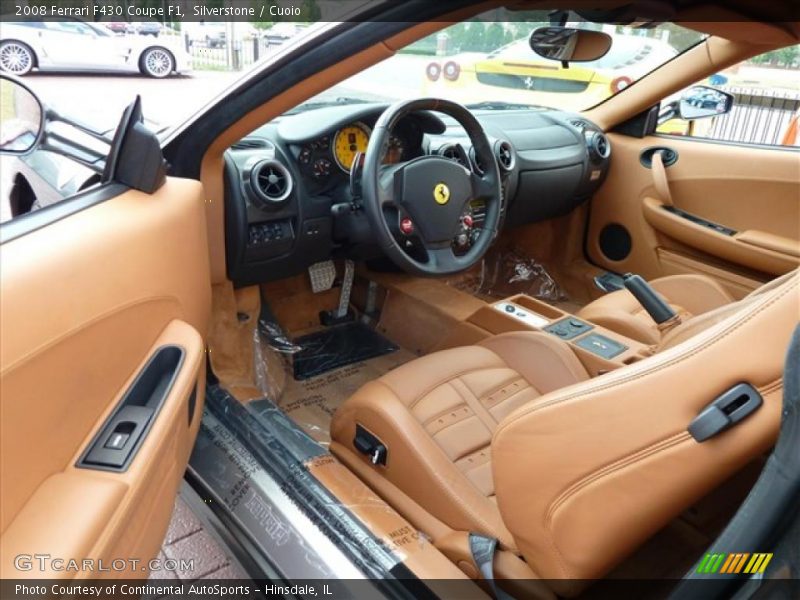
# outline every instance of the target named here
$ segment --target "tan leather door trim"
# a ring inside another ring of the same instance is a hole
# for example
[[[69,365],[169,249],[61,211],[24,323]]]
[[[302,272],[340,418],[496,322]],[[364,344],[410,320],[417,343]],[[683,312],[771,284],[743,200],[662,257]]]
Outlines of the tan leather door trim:
[[[44,552],[65,559],[75,556],[150,559],[157,553],[170,516],[174,497],[192,446],[202,411],[205,371],[204,337],[210,313],[210,289],[204,199],[199,182],[171,178],[153,195],[130,191],[3,244],[0,253],[0,486],[0,522],[3,577],[39,576],[41,572],[17,572],[9,562],[16,553]],[[185,353],[183,367],[136,457],[126,472],[116,473],[74,468],[75,463],[155,349],[168,343],[182,347]],[[199,385],[193,422],[189,425],[187,401],[197,381]],[[60,577],[79,576],[69,571]],[[129,574],[144,577],[146,571]]]
[[[617,272],[635,272],[648,279],[681,273],[700,273],[712,276],[737,298],[748,291],[730,281],[746,279],[745,288],[789,271],[797,266],[798,258],[792,249],[800,246],[800,184],[797,152],[765,147],[746,146],[680,138],[676,136],[650,136],[639,139],[610,132],[612,159],[607,179],[592,199],[586,249],[592,263]],[[641,152],[654,147],[668,147],[678,155],[678,160],[666,169],[674,207],[739,232],[735,240],[669,213],[658,207],[663,203],[656,189],[652,171],[640,162]],[[621,260],[613,260],[603,253],[600,243],[601,232],[611,224],[623,226],[631,236],[631,253]],[[671,260],[664,257],[679,257],[680,265]]]
[[[694,223],[664,209],[664,204],[660,201],[649,197],[644,199],[642,208],[645,219],[654,228],[683,243],[741,265],[764,272],[779,275],[796,268],[800,261],[800,244],[789,239],[760,232],[747,231],[728,236]]]

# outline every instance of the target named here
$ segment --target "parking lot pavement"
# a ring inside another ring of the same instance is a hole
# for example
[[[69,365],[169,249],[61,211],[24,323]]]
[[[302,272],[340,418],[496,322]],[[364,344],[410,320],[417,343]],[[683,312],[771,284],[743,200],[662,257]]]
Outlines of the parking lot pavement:
[[[47,104],[69,116],[74,116],[103,128],[115,128],[125,107],[139,94],[142,98],[144,115],[161,126],[181,123],[242,75],[238,72],[197,71],[190,75],[163,79],[154,79],[133,75],[83,74],[43,74],[35,73],[25,77],[24,81]]]
[[[142,98],[145,117],[161,126],[180,124],[242,76],[242,72],[208,71],[199,70],[185,76],[156,79],[133,75],[34,73],[25,77],[24,81],[44,102],[68,116],[75,116],[101,128],[115,128],[125,107],[139,94]],[[336,95],[356,94],[360,96],[380,100],[412,97],[419,94],[427,59],[421,57],[400,55],[394,58],[391,70],[384,65],[378,65],[359,74],[335,91]]]

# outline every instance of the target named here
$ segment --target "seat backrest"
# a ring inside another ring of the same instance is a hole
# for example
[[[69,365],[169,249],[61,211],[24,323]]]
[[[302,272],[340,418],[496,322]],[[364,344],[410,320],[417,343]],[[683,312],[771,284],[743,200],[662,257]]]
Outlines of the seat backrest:
[[[672,519],[775,443],[780,421],[784,356],[794,327],[800,318],[800,276],[796,273],[779,284],[751,297],[723,320],[648,359],[594,379],[546,395],[512,413],[498,425],[492,444],[493,470],[497,502],[505,523],[530,567],[563,596],[577,592],[585,581],[601,577]],[[765,400],[758,410],[733,427],[701,443],[690,436],[686,427],[707,405],[738,382],[750,382]]]
[[[739,301],[726,304],[717,308],[692,317],[665,334],[658,345],[656,350],[660,352],[677,345],[737,313],[760,298],[763,294],[768,294],[779,288],[797,276],[800,270],[796,269],[757,288]]]

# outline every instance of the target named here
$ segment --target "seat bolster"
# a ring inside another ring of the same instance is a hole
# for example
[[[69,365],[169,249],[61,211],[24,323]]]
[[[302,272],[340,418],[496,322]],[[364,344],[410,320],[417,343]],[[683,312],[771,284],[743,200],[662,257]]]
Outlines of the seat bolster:
[[[479,533],[497,538],[504,548],[515,551],[515,545],[512,537],[504,525],[494,502],[481,493],[450,460],[408,409],[406,402],[400,400],[393,390],[379,379],[365,385],[344,404],[334,415],[331,426],[332,438],[359,460],[381,474],[434,516],[454,529]],[[381,440],[388,450],[386,466],[372,466],[366,456],[355,451],[352,442],[355,436],[356,424],[359,424]],[[419,382],[417,378],[408,380],[411,386]],[[334,445],[333,451],[342,451]]]
[[[567,344],[549,334],[534,332],[512,332],[491,337],[478,344],[496,353],[508,367],[517,372],[542,394],[571,385],[577,382],[589,379],[589,375],[584,366]]]
[[[581,318],[646,344],[658,344],[661,340],[661,333],[656,324],[644,310],[634,296],[627,290],[620,290],[601,297],[582,308],[577,314]],[[706,276],[689,274],[663,277],[649,282],[659,295],[685,320],[690,317],[708,312],[733,302],[733,297],[714,280]]]
[[[772,292],[757,297],[723,320],[680,344],[632,366],[547,395],[507,416],[497,427],[492,443],[494,483],[500,512],[527,563],[561,595],[575,593],[574,584],[603,576],[668,522],[774,444],[781,420],[782,370],[788,341],[800,315],[799,281],[797,277]],[[755,386],[763,397],[763,405],[737,425],[700,444],[687,431],[688,424],[719,395],[742,380]]]

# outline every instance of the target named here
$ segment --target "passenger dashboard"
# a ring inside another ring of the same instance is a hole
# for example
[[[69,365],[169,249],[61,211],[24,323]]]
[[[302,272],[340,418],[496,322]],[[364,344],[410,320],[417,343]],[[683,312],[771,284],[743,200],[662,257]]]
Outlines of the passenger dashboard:
[[[226,182],[226,255],[229,278],[243,286],[302,273],[310,264],[336,256],[363,260],[381,256],[360,203],[360,163],[353,166],[359,155],[365,152],[375,123],[388,105],[367,103],[320,108],[282,117],[262,127],[232,146],[225,156]],[[577,114],[542,109],[474,111],[494,148],[503,183],[502,227],[512,227],[565,215],[590,197],[606,177],[611,151],[607,137],[592,123]],[[424,111],[408,115],[397,123],[382,156],[385,164],[408,161],[424,155],[441,155],[479,173],[482,168],[461,125],[446,116]],[[465,211],[472,227],[453,241],[456,251],[468,248],[482,225],[482,204],[473,202]]]

